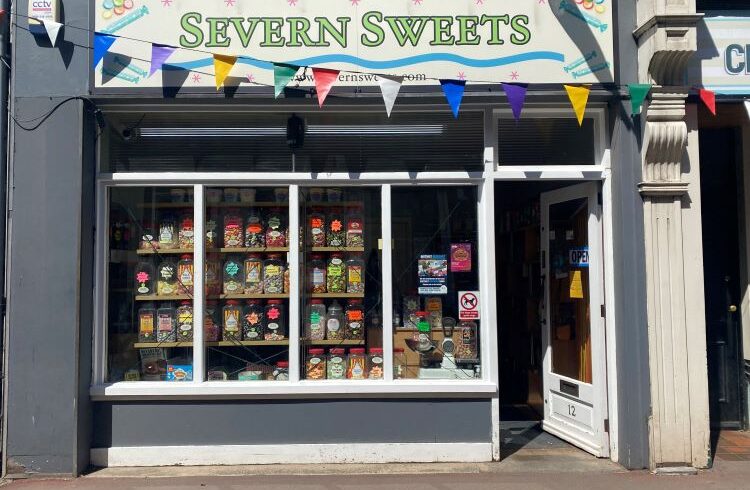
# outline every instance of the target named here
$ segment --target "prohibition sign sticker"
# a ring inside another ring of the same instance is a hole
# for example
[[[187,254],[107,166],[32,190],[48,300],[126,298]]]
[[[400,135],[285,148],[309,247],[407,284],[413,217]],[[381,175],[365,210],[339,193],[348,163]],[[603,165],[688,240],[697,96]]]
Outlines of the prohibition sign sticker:
[[[459,320],[476,320],[480,319],[480,308],[479,291],[463,291],[458,293],[459,311]]]

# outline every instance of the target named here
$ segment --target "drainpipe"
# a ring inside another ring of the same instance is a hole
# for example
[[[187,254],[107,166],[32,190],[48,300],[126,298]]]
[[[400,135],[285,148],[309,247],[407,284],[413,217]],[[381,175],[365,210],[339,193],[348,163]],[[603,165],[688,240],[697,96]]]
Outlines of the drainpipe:
[[[6,243],[8,219],[7,218],[8,162],[9,122],[9,110],[10,98],[9,90],[11,58],[11,48],[10,21],[12,16],[10,0],[0,0],[0,7],[5,13],[0,25],[0,282],[0,351],[3,355],[0,359],[0,377],[3,381],[3,388],[0,392],[0,431],[2,431],[2,474],[5,475],[5,452],[6,428],[5,419],[6,411],[5,388],[6,368],[5,364],[6,312]]]

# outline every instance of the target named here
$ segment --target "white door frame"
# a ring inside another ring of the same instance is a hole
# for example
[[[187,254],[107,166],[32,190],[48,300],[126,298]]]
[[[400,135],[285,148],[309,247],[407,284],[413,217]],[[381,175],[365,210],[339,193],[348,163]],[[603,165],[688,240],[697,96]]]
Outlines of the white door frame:
[[[599,183],[590,182],[570,186],[541,194],[543,268],[545,305],[544,317],[545,323],[542,328],[544,352],[543,357],[543,385],[545,404],[543,429],[599,457],[608,457],[610,453],[609,438],[606,426],[608,416],[607,393],[607,358],[604,313],[605,297],[604,292],[602,207],[599,202]],[[593,384],[584,383],[552,373],[552,355],[550,329],[550,292],[549,213],[549,205],[587,197],[589,210],[588,227],[588,243],[590,258],[589,273],[590,329]],[[578,390],[578,396],[573,396],[571,392],[563,393],[560,387],[560,383],[567,383]],[[567,413],[562,410],[552,410],[558,403],[567,406]],[[589,416],[591,421],[590,427],[576,419],[583,420]]]

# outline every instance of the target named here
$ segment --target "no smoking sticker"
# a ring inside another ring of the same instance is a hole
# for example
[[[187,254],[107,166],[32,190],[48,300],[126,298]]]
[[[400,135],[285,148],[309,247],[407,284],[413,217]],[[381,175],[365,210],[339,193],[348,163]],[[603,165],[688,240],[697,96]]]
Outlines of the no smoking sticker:
[[[480,319],[480,308],[479,291],[463,291],[458,293],[459,313],[459,320],[476,320]]]

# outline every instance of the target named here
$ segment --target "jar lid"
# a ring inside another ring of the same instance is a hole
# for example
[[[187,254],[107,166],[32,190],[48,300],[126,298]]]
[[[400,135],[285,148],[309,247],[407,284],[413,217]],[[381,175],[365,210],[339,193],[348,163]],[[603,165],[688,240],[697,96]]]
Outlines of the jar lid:
[[[192,260],[192,255],[188,254],[185,254],[181,256],[181,260]]]
[[[309,354],[317,356],[318,355],[323,355],[325,351],[324,349],[320,348],[312,348],[310,349],[309,350]]]
[[[351,348],[350,351],[351,354],[365,354],[365,348]]]
[[[321,260],[323,259],[323,255],[321,254],[312,254],[311,257],[312,260]]]
[[[312,304],[324,304],[324,301],[321,299],[313,299],[309,302]]]
[[[421,318],[425,318],[427,317],[427,313],[423,311],[418,311],[415,313],[417,317]]]
[[[270,301],[269,299],[267,303],[270,305],[277,305],[282,304],[282,300],[278,299],[271,299]]]
[[[270,260],[277,260],[281,259],[281,255],[279,254],[273,253],[275,254],[269,254],[267,258]]]
[[[248,259],[262,259],[262,254],[258,253],[252,253],[248,254]]]
[[[239,301],[235,300],[229,300],[225,303],[229,306],[234,306],[239,305]]]
[[[393,349],[394,353],[404,353],[405,351],[405,349],[400,347],[397,347]]]
[[[289,362],[287,361],[278,361],[276,365],[279,368],[288,368],[289,366]]]
[[[330,354],[334,355],[338,355],[340,356],[345,354],[345,349],[343,348],[333,348],[331,349],[330,350]]]
[[[190,306],[192,305],[192,301],[188,300],[183,300],[181,303],[181,305],[186,306]]]
[[[249,305],[258,305],[262,303],[261,300],[257,299],[250,299],[245,302]]]
[[[369,349],[370,354],[378,354],[382,355],[383,351],[383,349],[379,347],[377,348],[374,347]]]
[[[332,258],[343,258],[344,256],[344,254],[339,252],[334,252],[329,256]]]
[[[356,305],[361,305],[363,301],[360,299],[350,299],[349,302],[349,306]]]
[[[216,300],[207,300],[206,303],[208,305],[217,305],[218,303],[218,301]]]

